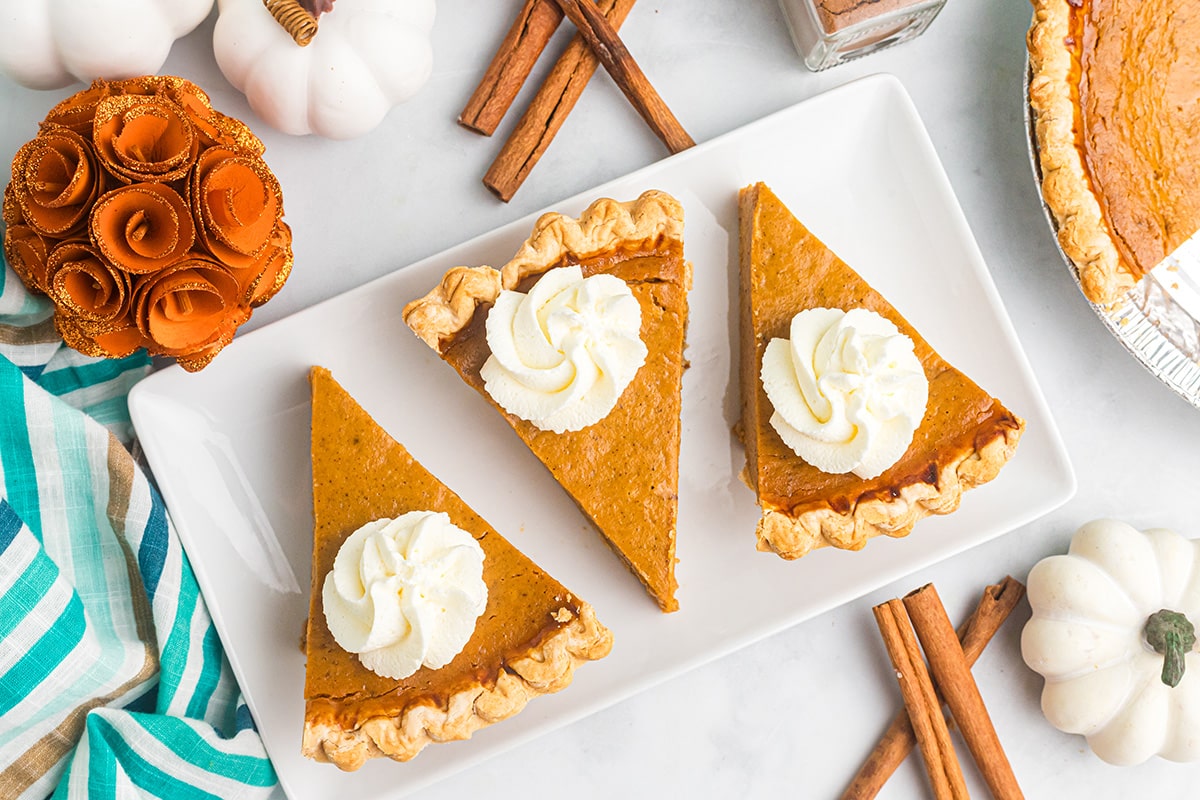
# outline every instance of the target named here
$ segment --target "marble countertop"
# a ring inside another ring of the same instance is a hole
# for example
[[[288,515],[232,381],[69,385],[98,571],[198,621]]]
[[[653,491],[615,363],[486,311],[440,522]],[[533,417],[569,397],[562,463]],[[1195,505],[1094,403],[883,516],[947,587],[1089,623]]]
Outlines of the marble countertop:
[[[622,34],[639,63],[693,137],[702,142],[864,74],[896,74],[916,102],[1065,440],[1080,485],[1076,496],[1060,509],[1030,524],[452,777],[419,794],[420,798],[522,797],[547,791],[575,797],[837,797],[901,702],[871,615],[872,605],[933,581],[955,620],[966,616],[982,588],[1009,573],[1023,580],[1037,559],[1064,550],[1073,531],[1086,520],[1111,515],[1141,527],[1171,527],[1192,538],[1200,535],[1192,500],[1200,495],[1200,413],[1173,394],[1131,358],[1089,308],[1055,251],[1031,176],[1023,118],[1024,37],[1031,11],[1021,0],[952,0],[922,38],[819,74],[807,72],[792,47],[781,10],[774,0],[642,2],[632,12]],[[298,268],[283,292],[255,314],[250,330],[666,156],[665,152],[605,74],[599,72],[550,149],[510,205],[498,202],[479,181],[514,120],[506,119],[493,142],[460,128],[453,122],[520,4],[440,0],[434,32],[434,76],[416,98],[395,110],[371,135],[347,142],[285,137],[262,125],[218,70],[211,56],[212,19],[177,43],[163,71],[187,76],[209,91],[217,108],[247,120],[267,143],[267,158],[283,184]],[[1018,637],[1029,612],[1024,605],[1002,630],[975,667],[975,674],[1016,774],[1029,797],[1072,798],[1180,797],[1200,780],[1200,766],[1154,760],[1135,768],[1113,768],[1093,757],[1082,738],[1059,733],[1043,719],[1039,706],[1042,680],[1021,662]],[[6,159],[33,134],[46,110],[71,90],[41,93],[0,80],[0,152]],[[919,758],[909,758],[881,794],[882,798],[928,797]],[[344,176],[373,169],[383,189],[363,197]],[[964,768],[973,794],[987,796],[979,775],[964,754]]]

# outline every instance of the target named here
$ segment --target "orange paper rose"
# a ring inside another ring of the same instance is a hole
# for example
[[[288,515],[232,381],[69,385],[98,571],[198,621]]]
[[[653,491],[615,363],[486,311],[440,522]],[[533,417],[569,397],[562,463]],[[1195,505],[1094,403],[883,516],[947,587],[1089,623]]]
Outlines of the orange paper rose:
[[[209,250],[231,265],[245,268],[256,262],[267,247],[282,215],[282,195],[278,182],[259,158],[240,156],[231,151],[220,148],[210,148],[199,160],[193,173],[192,202],[196,212],[200,236]]]
[[[31,286],[44,285],[46,278],[46,270],[48,253],[46,241],[31,227],[24,225],[12,225],[8,227],[4,247],[5,259],[22,281]]]
[[[269,300],[283,285],[292,268],[291,231],[287,224],[280,220],[262,256],[248,268],[235,271],[235,275],[243,286],[245,291],[244,299],[253,307],[261,305]]]
[[[132,293],[130,274],[106,262],[98,251],[87,241],[63,242],[50,254],[46,271],[48,276],[46,292],[60,310],[68,309],[73,322],[70,338],[83,342],[87,352],[96,355],[126,356],[143,346],[146,341],[134,323],[131,315]]]
[[[5,189],[3,198],[2,215],[7,231],[4,243],[4,253],[6,261],[25,284],[35,287],[43,286],[45,282],[48,251],[45,239],[31,227],[27,225],[16,201],[13,187],[11,183]]]
[[[144,346],[151,354],[172,356],[188,371],[203,368],[229,340],[256,308],[280,290],[292,270],[291,231],[284,221],[280,183],[262,160],[263,144],[242,122],[214,111],[205,92],[182,78],[149,76],[120,81],[99,81],[55,106],[40,126],[40,135],[17,151],[3,204],[5,258],[30,289],[47,294],[56,307],[56,326],[68,344],[89,355],[120,357]]]
[[[12,169],[13,198],[27,224],[43,236],[62,236],[71,234],[84,223],[88,210],[104,186],[105,177],[95,162],[94,151],[86,139],[71,131],[63,129],[47,131],[22,147],[15,156]]]
[[[128,182],[177,180],[185,176],[196,159],[199,144],[195,129],[184,109],[158,96],[121,95],[104,99],[97,104],[93,125],[93,140],[102,163],[109,172]]]
[[[250,317],[250,308],[241,302],[242,289],[227,267],[196,254],[138,282],[133,301],[133,318],[143,336],[159,345],[162,354],[174,356],[186,369],[195,370],[204,367],[220,349],[231,340],[237,328]]]
[[[160,270],[177,261],[189,251],[195,239],[195,229],[190,210],[185,200],[169,186],[156,183],[139,183],[117,189],[102,196],[92,208],[89,220],[89,232],[92,240],[111,263],[131,273],[148,273]]]

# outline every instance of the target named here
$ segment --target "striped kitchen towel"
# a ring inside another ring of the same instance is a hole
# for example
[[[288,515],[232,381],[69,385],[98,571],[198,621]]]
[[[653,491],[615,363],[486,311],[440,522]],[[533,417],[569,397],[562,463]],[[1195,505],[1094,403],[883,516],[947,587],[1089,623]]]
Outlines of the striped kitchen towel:
[[[7,266],[0,263],[0,798],[264,798],[281,796],[272,768],[241,697],[191,569],[159,495],[125,448],[132,434],[125,398],[130,386],[145,375],[150,361],[142,354],[116,360],[89,359],[65,347],[56,334],[45,298],[31,296]]]

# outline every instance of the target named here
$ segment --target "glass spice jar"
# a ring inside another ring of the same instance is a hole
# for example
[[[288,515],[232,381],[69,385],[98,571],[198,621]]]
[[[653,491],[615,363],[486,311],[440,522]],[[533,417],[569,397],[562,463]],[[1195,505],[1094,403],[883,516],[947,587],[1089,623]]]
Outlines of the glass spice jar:
[[[794,44],[809,70],[818,71],[914,38],[924,32],[945,4],[946,0],[780,0]]]

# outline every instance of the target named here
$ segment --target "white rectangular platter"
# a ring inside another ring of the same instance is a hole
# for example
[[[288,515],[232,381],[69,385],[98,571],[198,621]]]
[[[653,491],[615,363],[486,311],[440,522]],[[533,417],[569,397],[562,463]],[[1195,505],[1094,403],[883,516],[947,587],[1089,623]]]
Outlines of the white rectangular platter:
[[[587,524],[573,504],[495,412],[402,324],[403,304],[429,290],[452,265],[503,264],[526,236],[534,217],[523,219],[234,340],[208,368],[193,376],[174,366],[148,377],[131,393],[131,410],[139,436],[284,788],[292,798],[396,798],[669,678],[1033,520],[1062,504],[1075,492],[1074,476],[1053,421],[927,134],[902,86],[892,77],[877,76],[849,84],[562,203],[554,209],[575,214],[600,195],[629,200],[651,187],[680,198],[686,213],[685,253],[694,266],[683,407],[678,565],[680,612],[664,616]],[[616,639],[610,658],[580,668],[570,689],[535,701],[517,717],[477,733],[469,742],[432,746],[407,765],[378,760],[351,774],[300,757],[304,660],[297,644],[307,610],[311,547],[308,368],[323,364],[390,433],[515,544],[595,608]],[[966,495],[959,512],[922,521],[908,539],[876,539],[861,553],[822,550],[794,563],[754,550],[757,506],[738,476],[744,456],[731,430],[737,419],[737,189],[759,179],[768,183],[807,225],[889,299],[941,354],[1029,422],[1017,454],[997,480]]]

